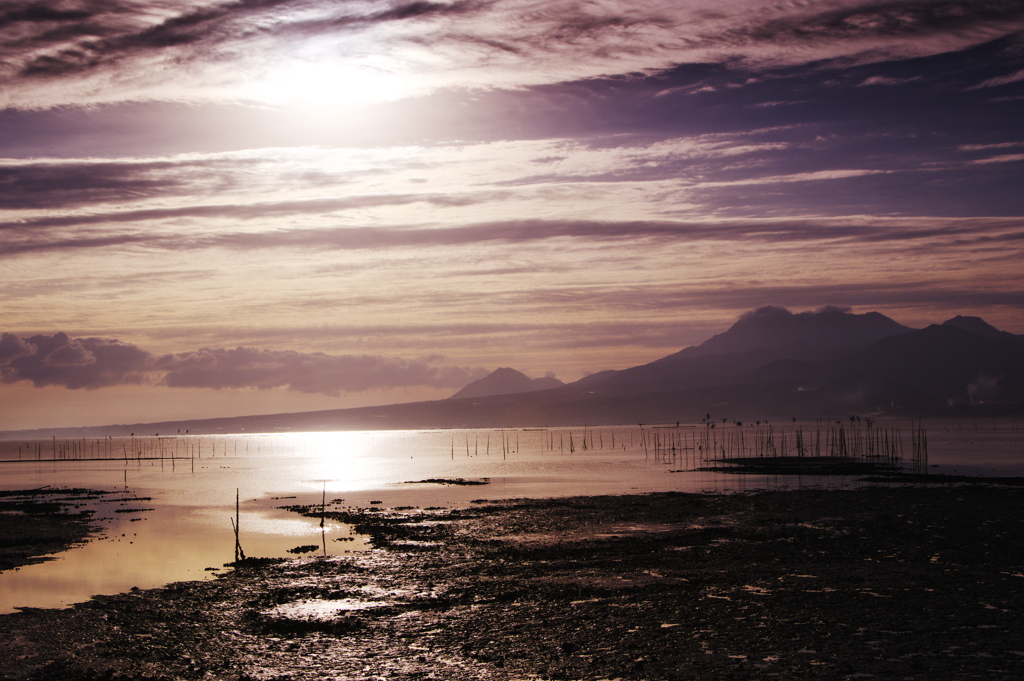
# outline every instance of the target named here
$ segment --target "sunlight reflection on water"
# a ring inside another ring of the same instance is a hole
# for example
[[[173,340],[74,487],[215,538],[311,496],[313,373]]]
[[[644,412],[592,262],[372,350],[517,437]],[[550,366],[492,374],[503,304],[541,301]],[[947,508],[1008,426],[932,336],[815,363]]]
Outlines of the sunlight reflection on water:
[[[566,429],[324,432],[89,439],[76,441],[0,442],[0,488],[77,487],[121,491],[153,499],[138,505],[156,509],[142,514],[118,514],[100,504],[96,518],[105,517],[103,538],[61,553],[56,560],[0,574],[0,614],[17,606],[56,607],[86,600],[90,595],[157,586],[175,581],[207,578],[233,558],[234,539],[231,527],[237,488],[241,497],[241,544],[248,556],[288,557],[288,550],[300,545],[320,545],[320,554],[336,555],[367,548],[361,538],[351,541],[350,527],[329,522],[322,537],[317,519],[302,518],[278,506],[338,501],[341,506],[365,506],[376,500],[383,506],[464,506],[474,500],[677,491],[749,491],[758,489],[813,486],[835,488],[857,484],[854,477],[727,475],[691,470],[702,463],[702,452],[686,449],[658,459],[652,442],[659,430],[634,426]],[[1024,475],[1024,453],[1016,422],[929,424],[930,454],[934,472],[998,475]],[[489,484],[459,485],[420,481],[460,479]],[[660,429],[693,435],[705,425]]]

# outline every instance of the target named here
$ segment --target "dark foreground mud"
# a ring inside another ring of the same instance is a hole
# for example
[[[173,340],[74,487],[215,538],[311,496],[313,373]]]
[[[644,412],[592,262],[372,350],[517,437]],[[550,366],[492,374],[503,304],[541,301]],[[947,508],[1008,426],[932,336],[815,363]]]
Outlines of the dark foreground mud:
[[[359,556],[257,563],[216,580],[96,599],[66,611],[34,611],[0,617],[0,677],[43,679],[800,679],[1024,679],[1024,489],[970,486],[934,488],[900,486],[848,491],[799,491],[723,496],[677,494],[484,504],[463,511],[338,513],[372,535],[379,548]]]
[[[92,521],[94,511],[85,507],[91,502],[105,497],[108,493],[82,489],[44,489],[13,491],[0,491],[0,570],[7,570],[49,559],[50,555],[65,550],[71,546],[88,540],[98,529]]]

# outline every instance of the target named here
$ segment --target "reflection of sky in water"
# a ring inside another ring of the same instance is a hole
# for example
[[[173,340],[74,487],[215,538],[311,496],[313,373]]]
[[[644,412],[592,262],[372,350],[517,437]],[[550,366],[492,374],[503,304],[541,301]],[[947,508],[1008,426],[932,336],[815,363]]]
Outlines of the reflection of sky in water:
[[[302,545],[322,544],[318,520],[302,518],[276,507],[342,499],[338,506],[367,506],[371,500],[381,500],[383,507],[465,505],[476,499],[683,491],[753,490],[768,487],[835,487],[854,484],[854,478],[723,475],[707,472],[673,472],[693,467],[695,460],[656,461],[648,427],[646,452],[637,427],[590,428],[595,448],[582,450],[583,428],[571,429],[576,451],[569,453],[569,428],[549,431],[385,431],[233,435],[135,440],[187,458],[156,460],[56,461],[3,462],[0,486],[5,489],[69,486],[128,491],[137,496],[154,498],[137,506],[157,509],[143,514],[98,513],[96,517],[107,517],[105,538],[64,553],[57,560],[0,574],[0,613],[16,605],[53,606],[86,600],[92,594],[122,592],[134,586],[146,588],[176,581],[210,577],[207,567],[219,567],[233,559],[233,535],[230,523],[235,511],[235,489],[241,490],[241,544],[248,556],[288,556],[287,550]],[[972,422],[927,423],[932,472],[1002,475],[1024,475],[1024,437],[1007,421]],[[331,541],[349,535],[349,528],[328,522],[327,553],[336,555],[366,547],[362,541]],[[490,479],[489,485],[459,486],[414,482],[432,478]],[[17,459],[15,443],[0,443],[0,459]],[[110,449],[120,451],[123,439],[113,439]],[[900,424],[904,429],[909,454],[909,424]],[[43,456],[48,457],[52,443],[43,443]]]
[[[207,508],[157,504],[158,509],[144,513],[115,514],[108,512],[101,517],[115,517],[103,523],[105,531],[101,537],[57,556],[55,560],[0,574],[0,612],[11,612],[15,606],[58,607],[85,600],[94,594],[118,593],[134,587],[149,588],[176,581],[210,578],[216,574],[205,568],[219,568],[234,559],[234,537],[230,522],[234,515],[234,507]],[[244,510],[240,515],[242,549],[250,556],[288,556],[288,550],[303,545],[325,546],[329,556],[366,548],[364,541],[335,541],[352,536],[348,526],[328,521],[322,534],[317,520],[304,519],[287,512],[268,510]],[[155,502],[141,502],[128,507],[151,507]],[[322,549],[308,555],[323,555]]]

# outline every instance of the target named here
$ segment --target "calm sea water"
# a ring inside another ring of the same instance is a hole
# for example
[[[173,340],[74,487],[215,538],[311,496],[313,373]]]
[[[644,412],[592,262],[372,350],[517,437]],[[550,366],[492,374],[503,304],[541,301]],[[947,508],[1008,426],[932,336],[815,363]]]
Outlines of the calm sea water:
[[[357,507],[454,507],[480,500],[680,491],[739,491],[786,487],[842,487],[858,484],[854,478],[730,475],[692,470],[703,464],[705,425],[673,427],[617,427],[529,430],[386,431],[115,438],[68,441],[0,442],[0,489],[79,487],[121,492],[110,501],[94,504],[103,537],[58,555],[55,560],[0,574],[0,614],[22,607],[60,607],[100,595],[213,576],[234,558],[233,520],[238,492],[241,546],[248,556],[287,556],[297,546],[318,546],[318,555],[364,550],[368,546],[345,525],[303,518],[278,508],[285,504],[330,502]],[[1002,421],[928,423],[930,471],[979,475],[1024,475],[1024,424]],[[746,448],[766,433],[764,425],[736,427],[720,424],[713,438],[735,438],[742,430]],[[788,429],[791,448],[794,428],[821,432],[821,424],[786,424],[776,430],[775,445],[781,446],[781,432]],[[459,478],[488,483],[466,487],[423,481]],[[910,426],[900,425],[908,458]]]

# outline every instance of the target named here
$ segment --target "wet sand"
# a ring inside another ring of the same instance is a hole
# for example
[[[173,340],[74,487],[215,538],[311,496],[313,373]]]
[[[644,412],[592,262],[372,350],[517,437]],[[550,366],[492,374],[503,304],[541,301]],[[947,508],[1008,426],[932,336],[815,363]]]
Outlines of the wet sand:
[[[712,496],[675,494],[482,503],[463,510],[326,510],[329,516],[356,523],[378,547],[363,555],[248,564],[217,580],[98,598],[67,610],[39,610],[0,616],[0,678],[13,679],[670,679],[999,679],[1024,678],[1024,488],[997,486],[882,485],[853,491],[787,491]],[[316,516],[320,507],[296,508]]]

